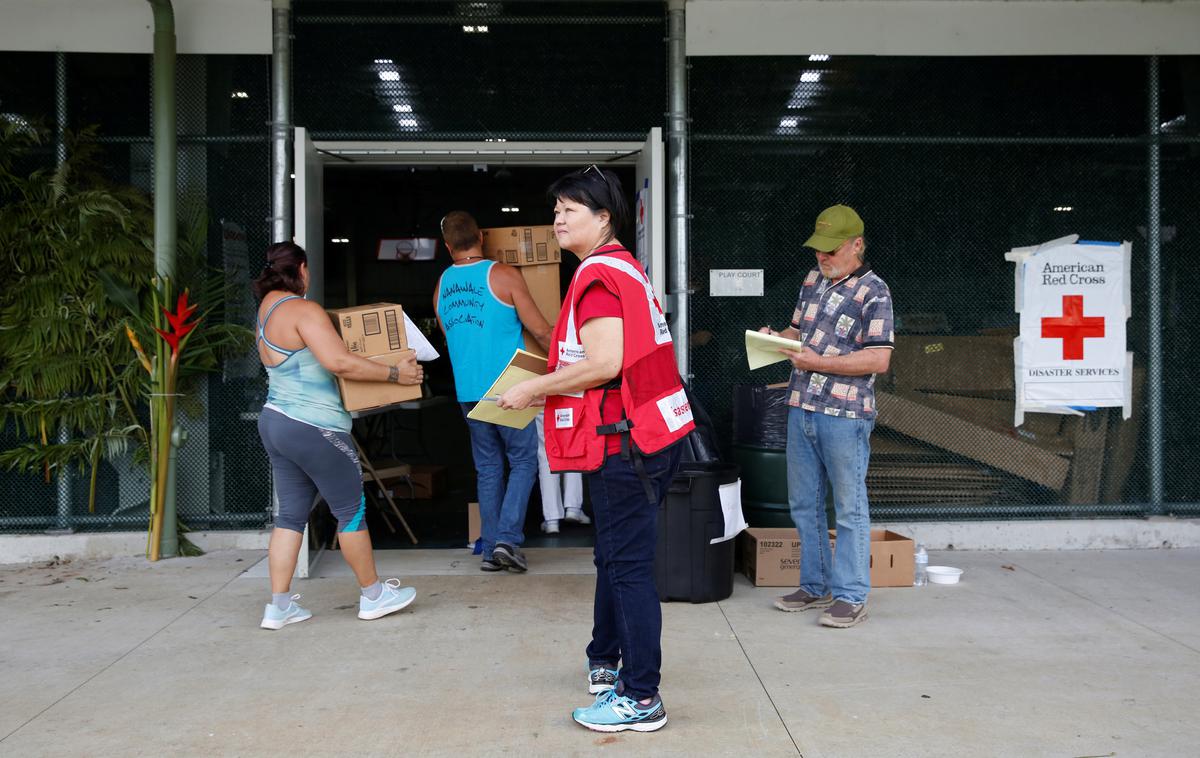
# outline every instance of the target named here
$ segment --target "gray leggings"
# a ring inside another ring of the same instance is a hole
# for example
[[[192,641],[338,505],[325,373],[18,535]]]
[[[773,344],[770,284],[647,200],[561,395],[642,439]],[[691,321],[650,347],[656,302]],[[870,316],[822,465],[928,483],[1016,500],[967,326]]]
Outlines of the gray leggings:
[[[338,523],[338,532],[353,532],[367,529],[360,462],[349,434],[319,428],[296,420],[269,408],[263,408],[258,423],[261,438],[272,465],[277,502],[274,514],[275,527],[303,532],[319,491]]]

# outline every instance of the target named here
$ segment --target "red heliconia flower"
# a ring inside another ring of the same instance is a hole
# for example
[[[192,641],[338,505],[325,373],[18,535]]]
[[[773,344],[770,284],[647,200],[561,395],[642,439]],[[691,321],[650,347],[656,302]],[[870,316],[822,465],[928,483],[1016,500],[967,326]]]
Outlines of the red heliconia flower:
[[[170,345],[173,355],[177,353],[180,340],[183,334],[167,332],[156,328],[155,331]]]
[[[172,313],[164,307],[162,310],[167,320],[175,332],[179,337],[183,337],[195,327],[195,323],[186,323],[195,311],[197,306],[189,306],[187,300],[188,293],[185,289],[179,296],[175,313]]]

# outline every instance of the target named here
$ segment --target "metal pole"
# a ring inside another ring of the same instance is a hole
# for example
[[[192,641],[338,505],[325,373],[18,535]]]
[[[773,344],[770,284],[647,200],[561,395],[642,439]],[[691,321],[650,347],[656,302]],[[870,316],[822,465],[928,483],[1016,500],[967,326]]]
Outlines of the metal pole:
[[[55,149],[57,166],[60,170],[67,159],[66,135],[67,121],[67,81],[66,54],[60,51],[55,53],[55,76],[56,134]],[[71,473],[69,467],[63,466],[57,471],[56,482],[56,501],[57,509],[54,527],[56,531],[71,531],[73,526],[71,509]],[[69,442],[70,434],[65,423],[58,428],[58,443],[64,445]]]
[[[176,175],[177,171],[175,86],[176,46],[172,0],[149,0],[154,13],[153,95],[154,177],[155,258],[155,269],[158,276],[174,279],[176,264]]]
[[[272,0],[272,32],[273,48],[272,61],[271,182],[272,204],[271,236],[272,242],[289,241],[293,239],[293,200],[291,179],[292,169],[291,132],[291,0]]]
[[[154,18],[152,118],[153,122],[154,156],[155,269],[157,277],[174,282],[176,269],[177,214],[176,209],[177,173],[176,112],[176,43],[173,8],[170,0],[148,0],[152,7]],[[159,545],[161,557],[173,557],[177,552],[177,525],[175,519],[175,494],[173,473],[169,469],[165,487],[162,526]],[[172,418],[167,420],[174,432],[176,419]]]
[[[687,63],[685,43],[685,0],[668,0],[668,56],[669,104],[667,136],[668,182],[670,189],[667,199],[667,211],[670,221],[670,233],[668,237],[668,260],[672,266],[670,299],[673,312],[673,322],[678,370],[684,382],[690,384],[689,305],[687,169]]]
[[[1147,221],[1149,316],[1148,381],[1148,419],[1150,492],[1147,515],[1163,514],[1164,510],[1163,431],[1163,394],[1162,390],[1163,370],[1162,340],[1161,221],[1160,195],[1161,175],[1159,61],[1157,56],[1150,56],[1148,63],[1148,198]]]

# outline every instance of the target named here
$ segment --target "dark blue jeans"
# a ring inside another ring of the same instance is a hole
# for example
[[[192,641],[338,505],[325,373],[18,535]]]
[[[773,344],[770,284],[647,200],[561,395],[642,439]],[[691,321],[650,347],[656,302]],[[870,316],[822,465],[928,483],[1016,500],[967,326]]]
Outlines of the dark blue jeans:
[[[472,447],[472,453],[477,474],[477,488],[479,501],[483,558],[489,560],[498,541],[514,546],[521,546],[524,540],[523,530],[529,498],[538,473],[536,429],[532,423],[522,430],[466,418]],[[475,403],[460,403],[464,416],[474,407]],[[509,476],[505,478],[505,459],[509,464]]]
[[[643,700],[656,695],[660,681],[662,616],[654,577],[654,564],[657,528],[657,513],[679,464],[680,446],[642,459],[656,497],[651,503],[633,464],[614,454],[610,455],[601,469],[587,475],[595,528],[594,562],[597,568],[593,637],[586,651],[590,664],[621,664],[620,679],[626,695]]]

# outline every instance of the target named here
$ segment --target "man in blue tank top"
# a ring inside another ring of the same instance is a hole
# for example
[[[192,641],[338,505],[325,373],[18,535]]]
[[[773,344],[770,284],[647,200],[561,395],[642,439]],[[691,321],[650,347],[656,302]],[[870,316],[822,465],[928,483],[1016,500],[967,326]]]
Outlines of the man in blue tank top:
[[[518,269],[486,259],[482,251],[482,236],[474,218],[464,211],[453,211],[442,220],[442,235],[454,262],[440,277],[433,305],[447,342],[459,401],[465,417],[501,373],[516,349],[524,347],[522,327],[528,330],[545,352],[552,329],[536,306]],[[523,573],[528,565],[521,549],[528,499],[538,472],[536,428],[532,424],[521,430],[467,419],[477,477],[483,553],[482,571],[510,570]],[[505,479],[505,459],[511,472]]]

